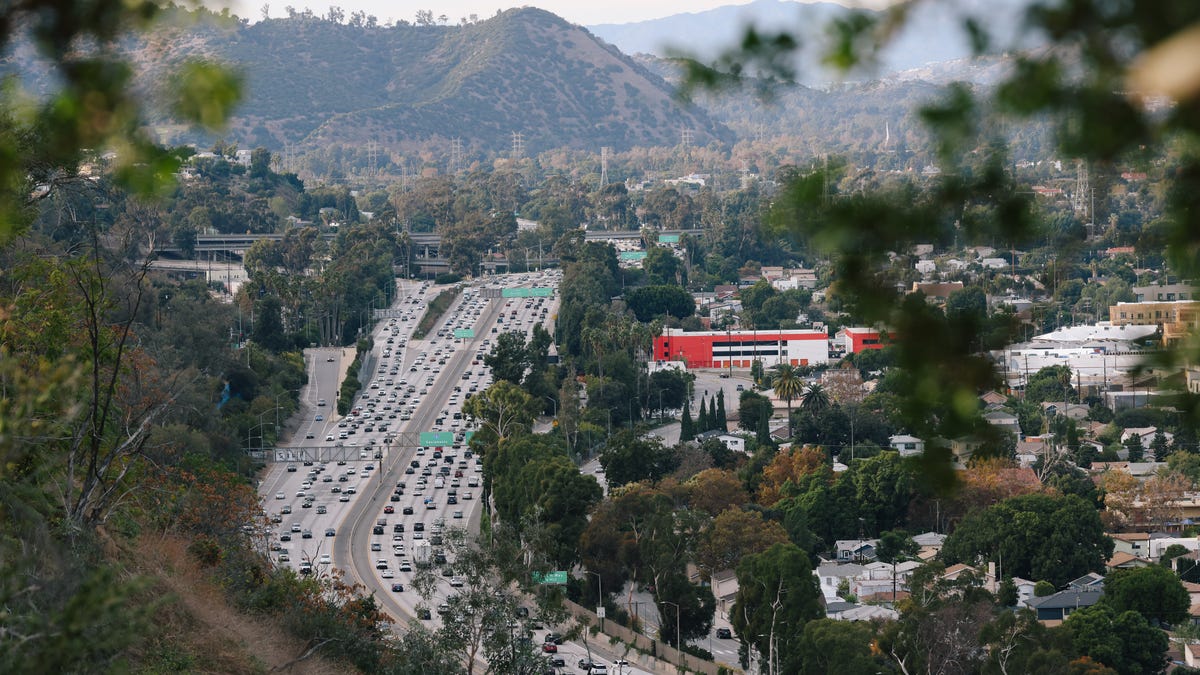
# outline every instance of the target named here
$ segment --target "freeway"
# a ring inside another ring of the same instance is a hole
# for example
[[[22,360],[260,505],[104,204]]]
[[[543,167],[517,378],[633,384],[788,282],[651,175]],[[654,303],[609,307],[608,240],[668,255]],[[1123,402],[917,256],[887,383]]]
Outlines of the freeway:
[[[484,390],[492,379],[481,359],[501,331],[515,330],[528,334],[539,321],[551,329],[556,298],[482,299],[479,284],[467,287],[426,339],[414,340],[411,333],[438,288],[401,281],[392,319],[380,322],[373,330],[375,374],[363,376],[364,388],[352,414],[341,420],[333,414],[334,397],[345,354],[337,350],[309,350],[310,383],[300,395],[308,416],[291,446],[344,444],[349,453],[344,463],[301,467],[279,463],[263,484],[264,502],[293,512],[274,514],[281,530],[278,534],[298,537],[299,545],[275,541],[282,548],[297,547],[286,563],[298,568],[300,561],[311,560],[316,574],[329,574],[334,567],[344,571],[347,582],[361,585],[399,625],[408,625],[424,602],[411,588],[412,573],[405,570],[418,524],[424,527],[421,536],[430,537],[436,526],[464,526],[470,534],[478,532],[480,516],[480,467],[460,441],[465,422],[453,419],[470,392]],[[444,431],[457,437],[439,461],[432,448],[402,447],[386,442],[400,431],[407,437],[418,431]],[[556,273],[488,277],[485,284],[493,289],[502,286],[556,285]],[[559,653],[571,663],[589,653],[600,664],[602,647],[565,643]],[[429,604],[434,607],[455,591],[444,577]],[[435,477],[445,466],[449,472],[443,488],[436,487]],[[475,337],[454,338],[453,330],[472,329]],[[440,617],[434,613],[428,622],[431,629],[437,627]],[[309,489],[301,486],[305,477],[313,481]],[[301,537],[306,529],[312,533],[311,540]],[[321,398],[328,398],[326,407],[317,405]],[[434,485],[419,486],[422,477]],[[453,491],[459,503],[450,503]],[[394,582],[404,590],[392,591]]]

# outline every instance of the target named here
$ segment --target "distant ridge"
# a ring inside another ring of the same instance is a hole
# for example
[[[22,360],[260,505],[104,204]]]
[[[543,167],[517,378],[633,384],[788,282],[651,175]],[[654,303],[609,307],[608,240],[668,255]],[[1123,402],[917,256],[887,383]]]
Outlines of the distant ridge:
[[[802,44],[797,63],[800,82],[812,85],[843,79],[841,75],[821,66],[820,57],[825,40],[823,31],[833,18],[846,15],[850,10],[833,2],[799,2],[795,0],[756,0],[748,4],[724,6],[700,12],[679,14],[641,22],[588,26],[591,32],[629,54],[646,53],[662,57],[682,49],[704,60],[710,59],[738,42],[746,26],[752,24],[764,32],[790,31],[800,36]],[[1018,34],[1017,22],[1026,0],[962,0],[954,3],[920,3],[894,44],[883,53],[878,68],[851,73],[850,79],[873,79],[900,71],[918,69],[932,64],[964,59],[971,54],[961,30],[959,10],[969,9],[987,18],[987,28],[994,32],[999,44],[1010,44]]]
[[[537,8],[510,9],[484,21],[455,26],[401,24],[393,26],[349,25],[304,13],[252,23],[219,19],[209,13],[172,9],[165,25],[127,45],[142,78],[162,80],[185,58],[202,57],[234,65],[245,73],[247,97],[235,114],[227,137],[244,145],[300,149],[320,144],[376,142],[402,152],[449,139],[459,139],[465,155],[507,154],[517,133],[522,151],[530,155],[554,148],[598,149],[604,145],[619,151],[638,146],[675,146],[686,128],[697,145],[732,143],[732,133],[701,109],[676,100],[673,88],[664,80],[585,29]],[[48,86],[24,49],[0,62],[0,71],[20,71],[34,88]],[[170,119],[155,120],[160,129],[170,129]],[[184,132],[171,142],[190,140]]]

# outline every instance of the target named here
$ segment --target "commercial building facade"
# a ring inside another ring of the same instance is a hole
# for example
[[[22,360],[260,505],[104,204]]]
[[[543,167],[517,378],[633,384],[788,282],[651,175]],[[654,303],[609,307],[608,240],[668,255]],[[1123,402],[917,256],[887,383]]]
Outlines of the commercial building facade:
[[[690,368],[749,368],[757,358],[766,368],[785,363],[797,366],[822,364],[830,361],[828,334],[824,329],[760,331],[744,331],[673,332],[668,330],[654,340],[654,359],[662,361],[682,361]]]

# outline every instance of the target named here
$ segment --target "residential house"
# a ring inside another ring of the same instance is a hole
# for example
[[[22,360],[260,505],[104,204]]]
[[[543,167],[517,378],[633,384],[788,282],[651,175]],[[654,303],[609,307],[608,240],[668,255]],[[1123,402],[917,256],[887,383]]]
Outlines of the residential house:
[[[1075,611],[1095,605],[1103,597],[1103,586],[1092,588],[1072,588],[1048,596],[1031,598],[1025,605],[1033,609],[1039,621],[1048,626],[1055,626],[1060,624]]]
[[[900,615],[898,611],[881,605],[861,605],[843,602],[835,603],[836,607],[828,606],[826,610],[826,618],[845,621],[894,621],[899,619]]]
[[[1145,558],[1149,557],[1149,548],[1150,534],[1145,532],[1132,532],[1128,533],[1106,533],[1114,542],[1114,554],[1119,553],[1124,553],[1135,556]]]
[[[1017,589],[1018,597],[1017,606],[1027,605],[1028,601],[1035,597],[1035,592],[1036,582],[1018,577],[1012,577],[1012,580]]]
[[[1106,562],[1106,570],[1109,572],[1119,569],[1134,569],[1150,566],[1151,561],[1133,555],[1122,551],[1120,552],[1114,552],[1113,556]]]
[[[927,301],[937,304],[944,303],[954,291],[963,290],[964,284],[960,281],[953,282],[913,282],[911,290],[912,293],[920,292],[926,297]]]
[[[1018,435],[1020,434],[1020,428],[1017,416],[1005,410],[993,410],[983,414],[983,418],[989,423]]]
[[[905,561],[893,565],[889,563],[875,562],[864,565],[863,572],[849,580],[851,592],[861,600],[870,601],[892,602],[902,597],[907,597],[908,581],[914,570],[925,564],[920,561]]]
[[[1006,396],[996,391],[987,391],[979,397],[984,406],[990,407],[1003,405],[1008,400]]]
[[[818,578],[819,585],[825,599],[831,602],[839,600],[837,593],[840,586],[844,581],[848,587],[850,579],[862,573],[864,567],[858,564],[832,561],[820,563],[814,573]]]
[[[923,454],[926,445],[922,439],[908,435],[899,434],[889,437],[889,443],[890,447],[896,450],[903,457],[917,456]]]
[[[1193,643],[1183,644],[1183,651],[1184,661],[1187,666],[1193,668],[1200,668],[1200,644]]]
[[[1122,430],[1121,439],[1122,444],[1135,435],[1140,439],[1142,447],[1148,450],[1158,432],[1157,427],[1145,427],[1141,428],[1129,428]],[[1163,432],[1169,444],[1173,440],[1174,436],[1168,432]]]
[[[920,560],[927,561],[931,560],[939,553],[947,538],[947,535],[931,532],[920,533],[911,537],[919,547],[917,556]]]
[[[841,561],[850,561],[859,562],[873,560],[876,558],[875,549],[878,543],[878,539],[868,539],[864,540],[836,540],[834,549],[837,559]]]
[[[1074,580],[1068,582],[1068,588],[1077,589],[1099,588],[1103,586],[1104,576],[1093,572],[1084,575]]]
[[[696,435],[695,440],[701,444],[707,440],[714,439],[721,441],[729,450],[742,453],[746,453],[746,441],[745,437],[713,430],[701,433]]]
[[[1078,421],[1084,420],[1087,416],[1090,410],[1089,406],[1077,403],[1061,402],[1043,402],[1041,405],[1044,416],[1048,417],[1059,416],[1063,416]]]

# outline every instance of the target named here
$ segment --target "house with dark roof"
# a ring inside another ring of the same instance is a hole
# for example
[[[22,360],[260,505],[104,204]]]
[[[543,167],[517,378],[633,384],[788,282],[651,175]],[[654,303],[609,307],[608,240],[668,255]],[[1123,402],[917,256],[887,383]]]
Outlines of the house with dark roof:
[[[1032,598],[1026,602],[1027,606],[1034,610],[1039,621],[1050,626],[1057,625],[1069,617],[1071,613],[1080,609],[1093,606],[1103,597],[1103,586],[1083,588],[1071,588],[1048,596]]]

